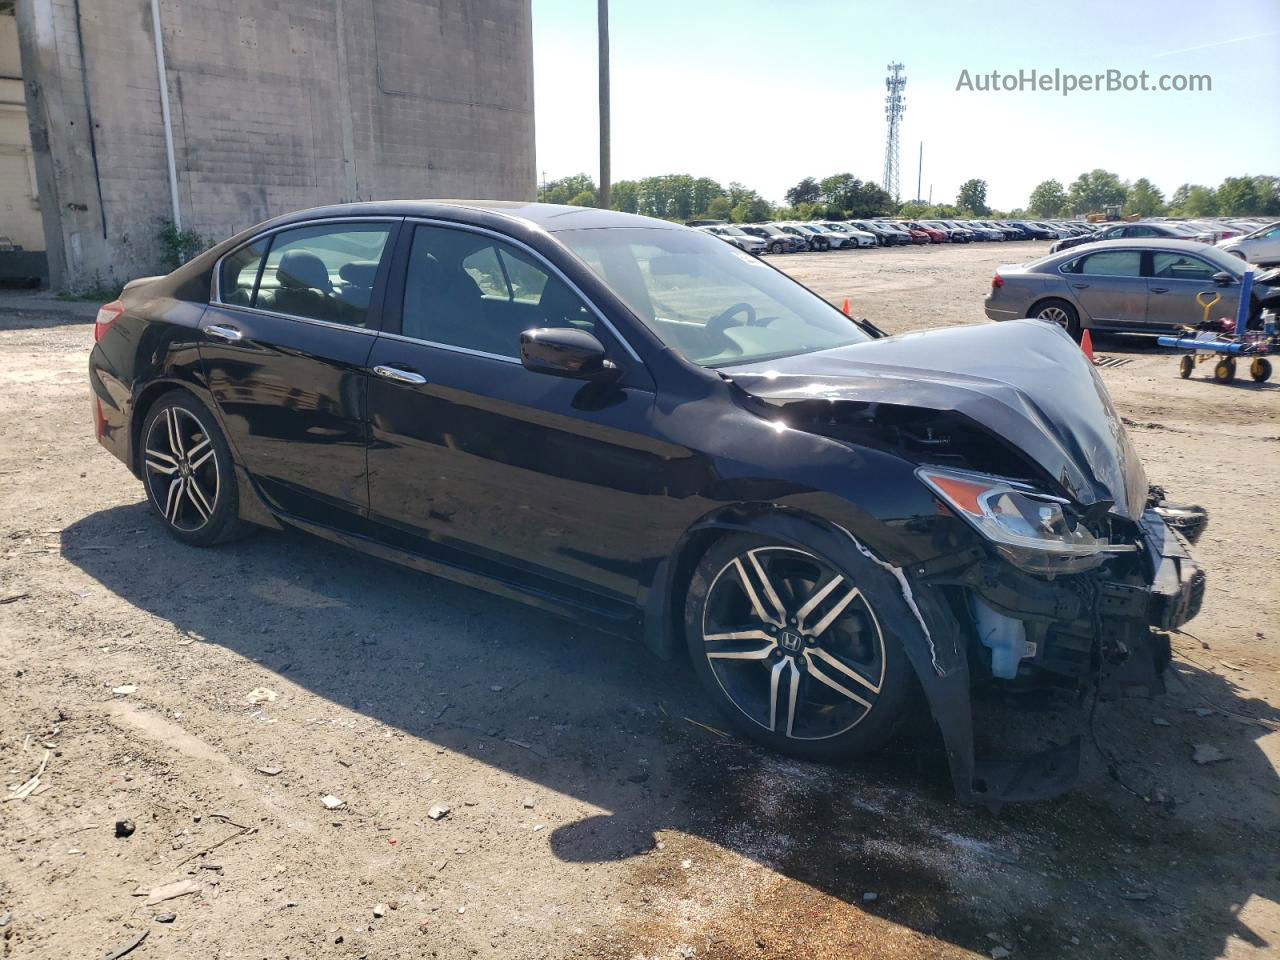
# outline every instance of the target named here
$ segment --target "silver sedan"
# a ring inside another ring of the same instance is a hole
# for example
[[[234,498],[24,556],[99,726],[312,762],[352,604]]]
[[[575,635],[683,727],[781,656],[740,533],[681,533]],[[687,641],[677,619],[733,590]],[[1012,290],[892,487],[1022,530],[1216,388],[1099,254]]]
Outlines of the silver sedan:
[[[1208,301],[1210,318],[1235,317],[1242,275],[1248,267],[1242,260],[1213,247],[1191,241],[1154,239],[1138,241],[1114,241],[1081,245],[1028,263],[999,266],[984,304],[987,317],[997,321],[1031,316],[1060,324],[1077,340],[1083,329],[1156,333],[1202,321]]]

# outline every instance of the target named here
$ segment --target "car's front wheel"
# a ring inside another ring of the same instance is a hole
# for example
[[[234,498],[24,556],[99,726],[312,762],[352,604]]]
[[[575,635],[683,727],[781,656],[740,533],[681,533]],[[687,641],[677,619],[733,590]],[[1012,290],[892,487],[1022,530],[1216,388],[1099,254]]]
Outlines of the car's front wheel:
[[[736,534],[717,541],[703,557],[690,584],[685,610],[686,639],[697,676],[733,725],[746,736],[792,754],[825,759],[862,753],[881,747],[907,715],[915,686],[911,668],[898,640],[887,630],[892,618],[882,606],[889,604],[870,571],[843,570],[817,553],[754,536]]]
[[[232,457],[225,439],[209,411],[193,397],[183,391],[173,391],[157,401],[147,413],[141,430],[143,479],[149,501],[171,535],[190,545],[206,546],[232,539],[246,531],[247,525],[238,518],[238,493]]]

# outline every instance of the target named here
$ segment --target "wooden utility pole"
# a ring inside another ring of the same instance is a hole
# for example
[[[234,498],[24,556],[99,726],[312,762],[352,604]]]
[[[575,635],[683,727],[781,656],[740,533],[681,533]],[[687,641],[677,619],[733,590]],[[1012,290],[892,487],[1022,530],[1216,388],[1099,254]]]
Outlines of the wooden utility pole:
[[[610,92],[609,67],[608,0],[598,0],[598,31],[599,101],[600,147],[598,207],[608,209],[610,205],[611,183],[610,160]]]

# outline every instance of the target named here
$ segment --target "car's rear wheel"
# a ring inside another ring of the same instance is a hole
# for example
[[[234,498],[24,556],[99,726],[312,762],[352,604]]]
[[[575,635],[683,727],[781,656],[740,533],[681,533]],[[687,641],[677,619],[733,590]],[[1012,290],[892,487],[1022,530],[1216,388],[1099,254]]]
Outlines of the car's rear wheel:
[[[1074,340],[1079,341],[1081,337],[1081,327],[1078,313],[1074,306],[1064,300],[1056,299],[1049,299],[1040,302],[1033,306],[1027,316],[1054,323],[1062,327]]]
[[[915,688],[910,666],[898,640],[888,632],[889,618],[879,608],[887,602],[869,573],[842,570],[819,554],[754,536],[736,534],[715,542],[701,561],[690,584],[685,611],[686,637],[697,676],[733,725],[746,736],[792,754],[820,758],[862,753],[881,747],[907,714]]]
[[[245,532],[247,525],[238,518],[238,493],[232,456],[225,439],[209,411],[193,397],[181,390],[163,396],[147,413],[140,435],[142,444],[141,460],[144,482],[149,501],[171,535],[185,543],[206,546],[231,539]]]

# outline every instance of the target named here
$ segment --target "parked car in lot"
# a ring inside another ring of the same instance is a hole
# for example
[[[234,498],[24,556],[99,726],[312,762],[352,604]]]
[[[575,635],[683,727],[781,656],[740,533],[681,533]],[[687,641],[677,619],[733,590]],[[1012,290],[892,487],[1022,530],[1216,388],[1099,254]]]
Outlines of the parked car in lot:
[[[871,220],[849,220],[848,225],[856,229],[870,233],[875,237],[878,245],[885,246],[899,245],[909,242],[909,238],[904,238],[900,232],[889,228],[886,224]]]
[[[930,243],[942,243],[949,242],[949,234],[943,229],[922,222],[912,221],[903,221],[903,226],[911,230],[924,233],[928,238]]]
[[[753,236],[734,226],[726,225],[711,225],[694,228],[719,238],[748,253],[758,255],[764,253],[766,249],[766,241],[758,237]]]
[[[877,245],[876,236],[871,232],[858,229],[844,222],[828,221],[822,221],[817,224],[832,232],[846,235],[852,238],[854,242],[850,245],[860,248],[873,247]]]
[[[959,797],[989,806],[1057,794],[1073,782],[1078,746],[1059,747],[1021,762],[975,757],[974,743],[1000,733],[979,727],[970,706],[973,683],[1043,712],[1050,684],[1077,705],[1094,686],[1155,685],[1169,657],[1167,633],[1197,614],[1205,578],[1164,519],[1177,515],[1152,487],[1102,384],[1076,346],[1052,325],[1024,320],[888,337],[706,232],[612,211],[517,203],[386,201],[304,210],[243,231],[165,276],[136,280],[99,312],[88,370],[97,440],[136,475],[161,526],[193,548],[230,540],[252,525],[294,528],[639,640],[663,657],[682,657],[736,730],[800,757],[842,757],[878,748],[912,714],[936,721]]]
[[[1218,249],[1252,263],[1260,265],[1280,265],[1280,222],[1265,225],[1247,235],[1220,241],[1216,244]]]
[[[1003,265],[995,273],[985,305],[986,316],[996,321],[1030,316],[1059,324],[1077,341],[1083,329],[1163,334],[1176,326],[1200,323],[1204,312],[1196,296],[1218,294],[1220,299],[1213,309],[1213,317],[1234,317],[1239,300],[1240,280],[1246,266],[1242,261],[1214,247],[1187,240],[1155,239],[1110,241],[1072,248],[1029,263]]]
[[[910,245],[913,241],[910,231],[897,221],[886,219],[881,219],[876,221],[882,228],[888,230],[895,238],[897,243],[901,245]]]
[[[1015,220],[1010,222],[1021,229],[1028,235],[1030,239],[1041,240],[1055,240],[1059,238],[1058,232],[1044,225],[1033,221],[1023,220]]]
[[[970,231],[978,241],[1002,241],[1007,240],[1004,231],[976,220],[956,221],[959,226]]]
[[[835,233],[816,223],[784,223],[779,225],[782,229],[794,231],[798,235],[805,237],[808,241],[810,250],[821,251],[856,246],[856,241],[851,235],[842,233]]]
[[[766,243],[768,252],[775,254],[800,252],[808,249],[808,244],[804,239],[784,231],[769,224],[744,224],[739,227],[743,232],[762,240]]]
[[[1172,221],[1144,221],[1138,222],[1114,224],[1092,234],[1065,237],[1054,242],[1050,249],[1052,253],[1089,243],[1117,240],[1151,239],[1158,238],[1189,240],[1204,243],[1212,243],[1212,234],[1207,232],[1197,232],[1191,227]]]
[[[973,238],[971,233],[957,226],[946,221],[936,220],[921,221],[924,225],[943,232],[947,235],[948,242],[957,243],[966,243],[971,242]]]
[[[893,226],[908,236],[909,242],[915,245],[926,245],[930,243],[931,239],[929,234],[922,230],[908,226],[904,221],[893,221]]]

